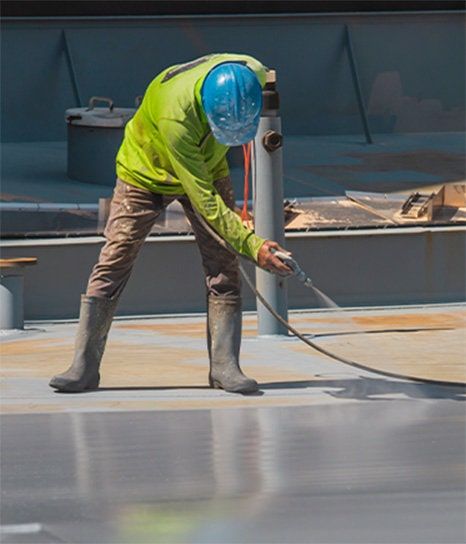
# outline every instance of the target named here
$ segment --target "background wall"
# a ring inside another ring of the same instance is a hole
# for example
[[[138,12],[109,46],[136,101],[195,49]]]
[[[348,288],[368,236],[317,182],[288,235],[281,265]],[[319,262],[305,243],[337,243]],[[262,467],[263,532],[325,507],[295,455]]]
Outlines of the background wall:
[[[119,106],[131,106],[154,76],[166,66],[213,52],[233,51],[251,54],[278,71],[285,134],[348,134],[361,132],[362,128],[345,45],[345,24],[350,26],[364,96],[368,107],[372,132],[439,132],[464,130],[465,116],[465,41],[464,14],[460,12],[442,13],[321,15],[250,15],[126,18],[76,18],[4,19],[2,24],[1,89],[2,140],[6,142],[44,141],[65,140],[64,111],[76,105],[64,48],[64,30],[70,48],[82,101],[86,104],[91,95],[111,96]]]
[[[286,247],[295,255],[303,269],[309,273],[316,285],[341,306],[366,306],[452,302],[464,302],[466,295],[466,227],[417,228],[296,234],[287,234]],[[117,311],[121,315],[134,315],[205,311],[205,294],[203,274],[197,247],[193,237],[150,237],[142,249]],[[3,242],[2,257],[38,257],[38,266],[28,267],[25,273],[25,318],[32,319],[76,318],[78,313],[80,294],[85,291],[89,274],[95,262],[103,242],[102,238],[72,238],[52,240],[11,240]],[[289,283],[289,308],[310,308],[319,306],[311,291],[292,278]],[[255,309],[255,301],[249,289],[244,285],[243,294],[245,309]],[[250,277],[254,277],[252,267],[248,265]]]
[[[65,182],[65,147],[48,161],[39,144],[66,140],[64,110],[77,105],[64,46],[66,36],[83,104],[93,95],[111,96],[119,106],[131,106],[154,76],[164,67],[212,52],[233,51],[251,54],[278,71],[284,133],[296,136],[287,175],[304,177],[324,194],[349,188],[346,177],[351,172],[373,189],[389,175],[412,184],[432,161],[433,149],[443,151],[434,155],[435,177],[427,167],[428,183],[443,182],[446,167],[464,153],[465,107],[465,37],[464,12],[307,15],[254,15],[110,18],[7,18],[2,21],[1,90],[2,138],[12,171],[11,194],[28,195],[19,185],[59,187]],[[343,306],[460,301],[465,299],[465,228],[439,228],[361,233],[320,233],[288,237],[287,244],[318,285]],[[99,239],[3,241],[2,257],[39,256],[39,265],[26,273],[26,318],[76,317],[78,302],[103,240]],[[204,291],[196,246],[190,238],[171,240],[160,237],[147,241],[120,305],[121,314],[197,311],[204,309]],[[372,132],[388,134],[369,149],[362,147],[362,128],[345,41],[345,24],[349,27]],[[290,308],[312,307],[316,302],[295,283],[290,282]],[[356,142],[347,137],[329,146],[327,139],[302,137],[357,134]],[[395,151],[394,175],[380,158]],[[430,132],[420,142],[412,142],[408,132]],[[188,278],[179,262],[197,264]],[[462,180],[464,169],[458,167],[447,180]],[[355,158],[368,162],[367,168],[354,168]],[[246,295],[247,308],[254,305],[253,297]],[[24,176],[23,162],[32,175]],[[359,153],[347,156],[356,145]],[[324,166],[330,174],[315,169]],[[57,185],[50,183],[56,173]],[[39,179],[36,164],[42,167]],[[37,161],[31,158],[33,147]]]

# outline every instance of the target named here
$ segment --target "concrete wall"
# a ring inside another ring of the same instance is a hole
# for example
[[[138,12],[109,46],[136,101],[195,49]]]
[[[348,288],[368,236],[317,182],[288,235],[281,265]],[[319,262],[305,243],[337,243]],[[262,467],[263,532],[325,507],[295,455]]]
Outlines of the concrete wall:
[[[406,228],[364,231],[328,232],[287,235],[287,246],[314,280],[315,284],[342,306],[387,305],[466,301],[466,227],[438,227],[434,228]],[[159,237],[149,239],[143,248],[120,303],[119,314],[130,315],[205,311],[205,299],[200,260],[193,237]],[[39,265],[26,269],[25,290],[25,319],[73,318],[77,316],[80,292],[84,292],[88,276],[103,242],[101,238],[76,239],[36,240],[11,240],[2,242],[2,257],[34,256],[39,258]],[[293,280],[289,280],[290,308],[305,308],[316,307],[316,302],[311,292]],[[244,291],[246,309],[254,309],[254,300],[246,285]]]
[[[368,106],[372,132],[459,131],[464,129],[465,91],[465,50],[464,13],[446,13],[321,15],[280,15],[171,17],[95,19],[3,19],[1,38],[2,51],[1,60],[2,85],[1,108],[3,141],[42,141],[65,140],[64,110],[76,105],[63,46],[63,30],[66,32],[83,103],[92,95],[111,96],[119,106],[131,106],[153,77],[166,66],[211,52],[232,51],[250,53],[278,70],[285,134],[346,134],[363,132],[345,46],[345,24],[350,25],[363,93]]]

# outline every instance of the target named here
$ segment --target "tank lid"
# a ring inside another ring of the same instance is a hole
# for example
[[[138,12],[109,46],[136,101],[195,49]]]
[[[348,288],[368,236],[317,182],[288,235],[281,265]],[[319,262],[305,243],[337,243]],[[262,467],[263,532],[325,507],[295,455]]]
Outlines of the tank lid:
[[[65,119],[68,124],[77,126],[123,128],[136,112],[136,108],[115,108],[111,99],[102,97],[91,97],[88,107],[75,108],[67,109],[65,113]],[[106,102],[109,107],[95,107],[96,102]]]

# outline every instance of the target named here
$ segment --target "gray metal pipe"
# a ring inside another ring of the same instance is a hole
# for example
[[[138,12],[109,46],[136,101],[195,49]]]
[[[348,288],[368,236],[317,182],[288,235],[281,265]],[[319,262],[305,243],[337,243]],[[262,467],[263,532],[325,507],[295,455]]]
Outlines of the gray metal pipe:
[[[24,329],[24,305],[23,300],[24,286],[24,277],[22,268],[15,268],[10,270],[2,270],[0,276],[0,330]]]
[[[279,114],[278,94],[275,88],[275,75],[273,71],[268,77],[268,81],[264,90],[264,106],[254,144],[255,197],[254,202],[254,218],[255,232],[260,236],[266,239],[277,241],[280,245],[284,245],[283,180],[283,167],[281,121]],[[258,290],[272,307],[283,319],[287,320],[288,312],[287,289],[284,279],[270,273],[256,268],[256,285]],[[287,329],[257,299],[258,323],[258,335],[288,335]]]

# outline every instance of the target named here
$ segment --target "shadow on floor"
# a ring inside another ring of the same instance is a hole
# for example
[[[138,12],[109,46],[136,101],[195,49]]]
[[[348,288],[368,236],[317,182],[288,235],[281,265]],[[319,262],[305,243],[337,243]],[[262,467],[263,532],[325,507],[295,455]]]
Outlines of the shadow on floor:
[[[364,400],[390,400],[386,398],[372,398],[381,395],[403,395],[410,398],[423,399],[446,399],[462,401],[466,400],[466,385],[451,385],[429,384],[417,382],[397,381],[381,378],[374,378],[361,377],[357,378],[324,380],[307,380],[291,382],[273,382],[260,384],[261,390],[310,388],[315,387],[322,388],[339,389],[339,391],[326,391],[331,397]]]
[[[381,378],[354,377],[356,378],[321,380],[323,379],[294,381],[271,382],[259,383],[260,391],[249,396],[262,396],[267,390],[286,389],[308,389],[316,388],[323,389],[328,388],[327,394],[335,398],[366,400],[389,400],[386,395],[403,395],[409,398],[422,399],[447,399],[461,401],[466,401],[466,385],[454,385],[428,384],[417,382],[398,381]],[[209,390],[210,386],[129,386],[127,387],[102,387],[97,391],[140,391],[195,390]],[[383,394],[385,398],[373,398]]]

